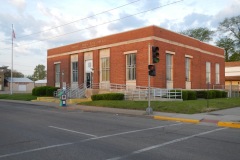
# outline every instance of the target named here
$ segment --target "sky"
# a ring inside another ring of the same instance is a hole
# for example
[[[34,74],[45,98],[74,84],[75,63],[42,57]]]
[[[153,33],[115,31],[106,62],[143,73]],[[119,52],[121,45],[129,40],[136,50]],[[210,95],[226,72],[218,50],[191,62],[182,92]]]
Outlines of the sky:
[[[240,15],[240,0],[120,0],[116,1],[112,0],[62,0],[58,1],[54,0],[1,0],[0,11],[0,66],[9,66],[10,70],[13,58],[13,69],[24,74],[26,76],[33,75],[35,67],[40,64],[47,67],[47,50],[53,48],[83,41],[134,29],[154,25],[177,32],[198,27],[206,27],[212,30],[217,30],[219,23],[228,18]],[[12,42],[12,30],[14,30],[15,36]]]

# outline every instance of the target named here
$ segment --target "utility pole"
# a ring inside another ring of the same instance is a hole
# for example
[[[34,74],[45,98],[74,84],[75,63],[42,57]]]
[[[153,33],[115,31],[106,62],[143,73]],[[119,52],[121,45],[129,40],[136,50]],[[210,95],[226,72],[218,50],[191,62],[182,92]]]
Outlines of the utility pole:
[[[151,87],[150,82],[150,76],[148,73],[148,106],[146,110],[146,112],[148,115],[153,114],[153,109],[151,108],[150,101],[150,85]],[[150,58],[151,46],[149,43],[148,48],[148,65],[150,65]]]
[[[11,80],[10,93],[12,96],[13,92],[13,39],[15,38],[15,34],[13,28],[13,23],[12,25],[12,49],[11,62]]]

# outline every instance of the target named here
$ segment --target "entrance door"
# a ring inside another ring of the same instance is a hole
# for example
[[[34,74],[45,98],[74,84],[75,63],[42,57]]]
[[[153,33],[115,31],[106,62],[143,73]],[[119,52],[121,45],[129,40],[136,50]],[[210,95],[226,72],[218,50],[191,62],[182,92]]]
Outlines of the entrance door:
[[[85,63],[85,82],[86,88],[91,88],[92,82],[92,74],[93,70],[92,65],[92,60],[86,60]]]
[[[26,85],[19,85],[18,87],[18,91],[26,91],[27,89]]]
[[[86,73],[86,86],[87,88],[91,88],[92,81],[92,77],[91,73]]]

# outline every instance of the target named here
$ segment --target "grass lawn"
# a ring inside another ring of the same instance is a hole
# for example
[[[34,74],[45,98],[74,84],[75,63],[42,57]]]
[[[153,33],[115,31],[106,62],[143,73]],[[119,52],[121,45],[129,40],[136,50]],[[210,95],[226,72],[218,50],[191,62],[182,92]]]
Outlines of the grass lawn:
[[[199,100],[177,101],[151,101],[151,107],[152,107],[154,111],[168,112],[173,113],[182,113],[189,114],[200,113],[210,111],[223,109],[236,107],[240,107],[240,98],[218,98],[220,99]],[[98,106],[116,108],[131,109],[142,110],[146,110],[148,103],[147,101],[121,101],[113,100],[115,101],[105,100],[100,100],[102,101],[98,101],[82,102],[78,104],[83,105]],[[25,94],[21,93],[17,94],[18,93],[10,95],[11,94],[0,94],[0,99],[18,100],[29,101],[37,99],[37,96],[32,96],[31,92]]]
[[[153,111],[157,111],[175,113],[181,113],[190,114],[199,113],[223,109],[236,107],[240,107],[240,98],[222,98],[218,99],[200,100],[178,101],[151,101],[151,106],[153,109]],[[78,103],[81,105],[87,105],[107,107],[116,108],[132,109],[141,110],[146,110],[148,103],[147,101],[112,101],[103,100],[99,101],[94,101]]]
[[[32,96],[32,94],[30,93],[13,93],[15,94],[10,95],[12,94],[0,94],[0,99],[16,100],[30,101],[33,100],[37,99],[37,96]]]

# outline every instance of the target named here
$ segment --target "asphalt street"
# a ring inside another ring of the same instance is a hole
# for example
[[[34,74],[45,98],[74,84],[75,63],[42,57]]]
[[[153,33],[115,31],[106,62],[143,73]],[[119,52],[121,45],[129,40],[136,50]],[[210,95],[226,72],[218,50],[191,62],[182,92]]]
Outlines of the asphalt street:
[[[238,160],[240,156],[240,129],[221,128],[221,127],[198,124],[191,124],[156,120],[142,116],[131,116],[115,114],[92,112],[83,112],[79,110],[63,110],[51,107],[38,105],[9,102],[0,102],[0,160],[50,160],[54,159],[61,160],[118,160],[122,159],[133,160],[201,160]]]

